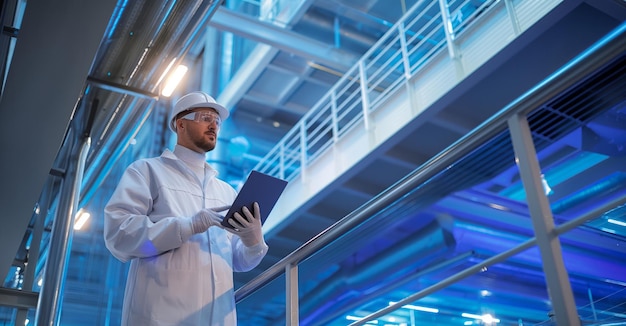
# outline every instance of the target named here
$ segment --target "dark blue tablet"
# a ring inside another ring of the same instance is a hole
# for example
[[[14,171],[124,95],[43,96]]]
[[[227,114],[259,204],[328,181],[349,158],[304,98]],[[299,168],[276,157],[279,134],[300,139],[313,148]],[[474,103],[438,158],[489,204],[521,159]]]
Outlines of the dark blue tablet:
[[[250,174],[221,223],[224,227],[233,228],[228,222],[235,212],[239,212],[243,217],[242,209],[245,205],[253,213],[253,203],[258,201],[261,212],[261,222],[264,223],[287,185],[287,181],[253,170]]]

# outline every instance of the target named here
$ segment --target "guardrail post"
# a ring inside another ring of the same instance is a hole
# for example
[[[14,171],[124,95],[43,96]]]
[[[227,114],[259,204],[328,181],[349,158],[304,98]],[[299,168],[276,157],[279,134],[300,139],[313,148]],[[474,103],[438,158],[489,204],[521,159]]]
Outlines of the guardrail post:
[[[402,59],[404,70],[404,76],[407,81],[409,80],[411,75],[410,66],[410,62],[407,47],[407,43],[405,29],[404,22],[401,22],[398,26],[398,30],[401,47],[401,51]]]
[[[306,117],[299,122],[300,128],[300,153],[301,165],[300,169],[301,171],[300,175],[303,183],[306,183],[306,170],[308,157],[307,156],[308,149],[306,127]]]
[[[299,318],[298,275],[298,267],[297,263],[291,263],[285,266],[286,282],[286,326],[295,326],[299,325]]]
[[[336,93],[334,89],[331,89],[330,96],[331,114],[332,130],[332,134],[333,144],[337,144],[339,137],[338,119],[337,108],[337,100]]]
[[[452,59],[455,64],[458,76],[464,76],[464,71],[461,60],[461,55],[457,49],[454,39],[455,39],[455,34],[450,17],[450,14],[448,5],[447,0],[439,0],[439,2],[443,24],[445,34],[446,38],[446,42],[450,58]]]
[[[517,35],[521,34],[521,31],[515,10],[515,6],[513,5],[512,0],[505,0],[504,2],[509,18],[511,21],[512,27],[514,31],[515,35]]]
[[[564,265],[559,237],[555,230],[553,217],[549,202],[541,181],[541,172],[528,121],[525,115],[515,114],[508,121],[514,150],[523,185],[526,193],[526,198],[535,235],[540,252],[549,295],[555,313],[557,325],[575,326],[580,324],[567,271]]]
[[[362,102],[362,107],[363,115],[365,130],[368,131],[370,130],[371,126],[370,127],[369,110],[370,104],[368,90],[368,79],[365,72],[365,64],[362,58],[358,63],[359,77],[361,81],[360,85]]]
[[[285,148],[285,142],[284,140],[280,142],[279,153],[279,174],[282,179],[285,179],[286,172],[285,169],[285,157],[286,153]]]

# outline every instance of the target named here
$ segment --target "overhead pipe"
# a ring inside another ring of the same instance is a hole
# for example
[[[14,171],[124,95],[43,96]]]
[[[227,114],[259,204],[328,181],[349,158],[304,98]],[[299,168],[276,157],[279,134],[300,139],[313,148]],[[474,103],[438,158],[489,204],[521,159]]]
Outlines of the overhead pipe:
[[[408,272],[400,278],[396,278],[385,286],[371,292],[363,293],[353,300],[342,305],[342,309],[333,311],[325,311],[314,319],[315,323],[314,324],[324,325],[329,324],[334,320],[345,314],[349,311],[352,311],[363,305],[392,291],[406,284],[426,275],[452,267],[467,261],[476,254],[474,251],[468,251],[435,264],[423,269],[418,269]]]
[[[385,287],[389,283],[402,278],[412,271],[411,267],[432,255],[438,255],[446,252],[456,244],[451,232],[442,228],[436,220],[414,234],[408,236],[400,242],[369,259],[363,264],[352,266],[344,266],[334,275],[319,285],[306,296],[301,299],[300,306],[304,324],[308,320],[316,320],[320,313],[328,314],[328,307],[336,306],[336,301],[347,301],[353,299],[356,293],[365,293],[375,289],[371,287]],[[353,296],[347,293],[355,293]]]
[[[603,197],[609,195],[613,195],[626,188],[626,173],[618,173],[617,175],[613,174],[606,177],[599,182],[575,193],[551,205],[551,207],[553,214],[560,214],[586,201],[591,198]]]
[[[110,172],[114,164],[123,154],[128,147],[130,142],[142,127],[156,105],[158,84],[155,82],[151,87],[147,83],[155,78],[165,60],[161,59],[161,64],[153,64],[149,70],[141,76],[136,76],[136,80],[146,82],[138,83],[140,88],[114,84],[100,80],[94,77],[89,77],[88,81],[94,86],[124,94],[131,95],[135,98],[126,105],[118,109],[122,112],[128,112],[137,105],[137,99],[152,99],[151,103],[139,108],[135,114],[124,114],[122,118],[115,121],[116,117],[112,117],[109,123],[116,132],[115,136],[109,135],[98,149],[96,153],[92,153],[92,157],[86,171],[80,206],[85,206]],[[165,58],[168,54],[180,63],[200,34],[205,25],[222,1],[203,1],[193,14],[196,19],[190,24],[177,33],[187,37],[173,37],[169,47],[167,44],[159,49],[152,49],[150,51],[166,53],[160,57]],[[157,44],[158,34],[154,34],[150,42]],[[137,66],[132,70],[136,70],[146,66],[150,66],[150,63],[143,63],[141,67]],[[186,13],[179,13],[177,17],[188,17]],[[132,8],[125,8],[125,10],[132,10]],[[150,88],[146,92],[145,87]],[[161,19],[166,20],[167,16]],[[129,84],[134,80],[129,80]]]

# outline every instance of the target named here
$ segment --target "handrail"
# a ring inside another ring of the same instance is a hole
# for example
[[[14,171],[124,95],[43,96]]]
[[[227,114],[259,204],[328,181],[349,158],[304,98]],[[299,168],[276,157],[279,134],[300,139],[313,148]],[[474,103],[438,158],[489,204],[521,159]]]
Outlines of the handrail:
[[[295,179],[303,167],[309,164],[327,150],[344,135],[364,119],[365,115],[375,111],[387,98],[403,85],[403,81],[409,79],[437,53],[445,50],[445,39],[443,26],[437,0],[420,0],[370,48],[353,67],[346,72],[340,79],[263,158],[253,169],[287,180]],[[314,125],[318,126],[310,131],[308,127]],[[423,55],[414,55],[421,50]],[[420,30],[412,32],[412,28]],[[487,3],[497,2],[492,0]],[[417,35],[427,36],[422,38]]]
[[[610,62],[616,57],[626,52],[626,23],[622,23],[610,33],[584,52],[547,78],[541,83],[521,96],[463,137],[426,162],[404,178],[341,219],[301,246],[236,291],[235,298],[237,302],[241,301],[282,274],[288,265],[294,265],[304,260],[394,202],[399,199],[414,188],[427,181],[499,133],[506,129],[508,119],[517,114],[527,114],[551,98],[569,88],[579,80],[587,76]]]
[[[353,323],[348,326],[355,326],[362,325],[376,318],[383,316],[396,310],[407,304],[414,302],[433,293],[481,271],[482,269],[503,261],[520,253],[531,248],[532,246],[537,245],[537,237],[535,236],[506,251],[493,256],[479,263],[465,269],[439,282],[421,290],[403,299],[373,313]],[[580,215],[567,223],[568,224],[555,229],[558,235],[583,224],[591,219],[596,218],[612,208],[626,204],[626,197],[620,197],[590,211]]]

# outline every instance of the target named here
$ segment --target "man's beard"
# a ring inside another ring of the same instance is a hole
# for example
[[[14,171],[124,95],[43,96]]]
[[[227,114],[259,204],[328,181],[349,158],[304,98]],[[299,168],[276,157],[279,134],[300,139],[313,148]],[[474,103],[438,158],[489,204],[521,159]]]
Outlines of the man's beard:
[[[202,135],[202,136],[192,140],[194,144],[194,145],[203,150],[206,152],[208,152],[214,149],[215,147],[215,141],[213,141],[207,140],[205,135]],[[213,137],[217,138],[216,136]]]

